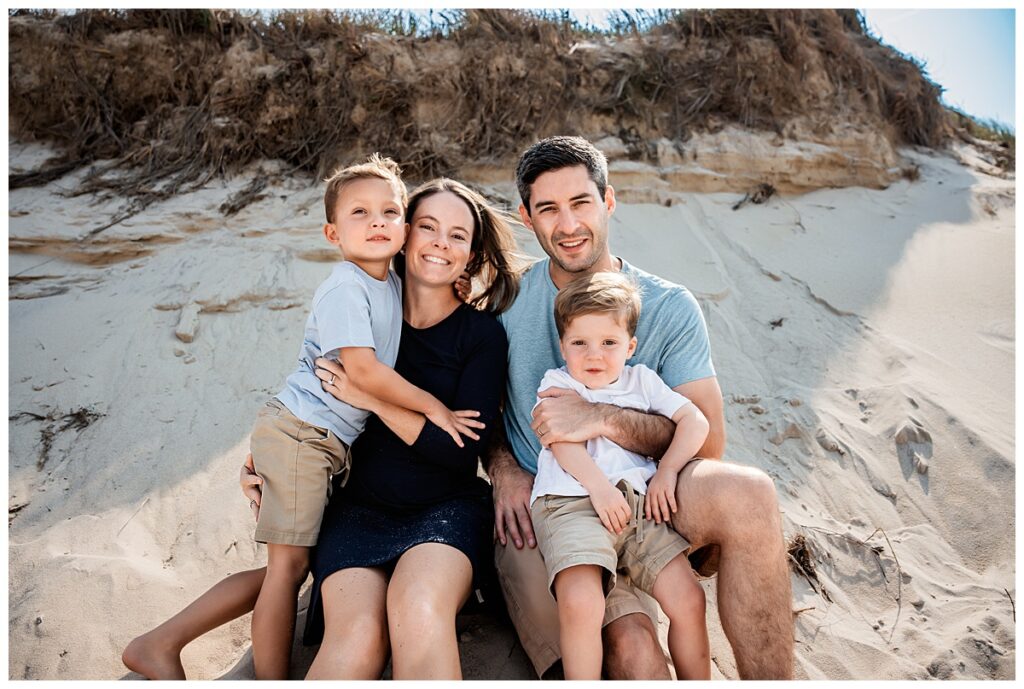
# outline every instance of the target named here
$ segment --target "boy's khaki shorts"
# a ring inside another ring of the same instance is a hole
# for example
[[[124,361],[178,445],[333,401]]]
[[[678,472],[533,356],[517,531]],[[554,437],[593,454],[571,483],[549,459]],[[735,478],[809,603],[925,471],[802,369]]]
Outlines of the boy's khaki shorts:
[[[517,548],[509,541],[508,546],[495,543],[495,562],[498,576],[509,614],[521,643],[539,678],[561,658],[559,642],[560,629],[556,602],[550,592],[550,580],[540,548]],[[640,613],[646,615],[657,628],[658,608],[656,601],[636,588],[628,577],[617,577],[606,597],[606,608],[603,626],[629,614]],[[711,576],[715,571],[700,566],[701,575]],[[644,526],[645,530],[654,522],[646,522]],[[541,497],[536,504],[543,503]]]
[[[262,495],[255,536],[256,542],[304,546],[312,546],[316,544],[325,507],[331,491],[331,482],[333,474],[344,473],[342,484],[346,480],[351,464],[349,447],[332,432],[306,423],[296,417],[278,399],[270,399],[259,412],[249,441],[256,473],[263,478]]]
[[[539,546],[547,568],[549,590],[554,592],[553,585],[556,575],[567,568],[580,565],[597,565],[607,570],[606,594],[614,588],[619,570],[625,573],[636,587],[651,596],[655,580],[665,566],[675,558],[689,549],[689,543],[666,524],[646,520],[644,516],[644,495],[636,492],[626,481],[620,481],[618,487],[626,499],[632,515],[629,525],[619,534],[610,531],[603,525],[588,496],[541,496],[533,503],[531,514]]]

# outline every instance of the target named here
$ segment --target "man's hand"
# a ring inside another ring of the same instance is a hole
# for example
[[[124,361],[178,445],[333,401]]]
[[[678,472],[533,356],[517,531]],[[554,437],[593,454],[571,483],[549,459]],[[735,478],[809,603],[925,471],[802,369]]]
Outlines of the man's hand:
[[[261,489],[263,479],[255,473],[253,457],[250,452],[246,458],[245,462],[240,470],[239,477],[240,486],[244,495],[250,502],[250,507],[254,515],[254,518],[258,518],[262,494]]]
[[[602,485],[598,485],[590,494],[590,500],[603,525],[610,531],[619,535],[629,524],[631,517],[629,506],[622,492],[606,481]]]
[[[468,272],[463,272],[453,285],[456,296],[461,302],[466,303],[468,302],[472,291],[471,277]]]
[[[543,400],[533,409],[533,420],[531,427],[544,447],[549,447],[553,442],[585,442],[590,439],[605,435],[606,405],[587,402],[577,393],[568,389],[552,387],[542,391],[537,395]]]
[[[656,472],[649,484],[645,502],[645,515],[648,520],[654,519],[656,523],[669,522],[671,518],[671,514],[677,512],[677,505],[675,496],[679,472],[662,466]]]
[[[524,539],[529,548],[537,547],[533,530],[529,507],[534,477],[516,464],[491,473],[495,514],[495,528],[498,539],[503,546],[508,546],[508,536],[519,550],[523,547]]]

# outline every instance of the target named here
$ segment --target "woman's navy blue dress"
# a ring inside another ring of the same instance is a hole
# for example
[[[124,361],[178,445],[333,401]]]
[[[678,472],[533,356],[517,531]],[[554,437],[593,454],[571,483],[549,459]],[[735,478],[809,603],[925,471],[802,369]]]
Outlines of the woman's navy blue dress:
[[[370,417],[364,431],[352,445],[352,471],[346,485],[333,491],[310,562],[314,580],[304,637],[305,644],[319,643],[323,636],[322,582],[334,572],[351,567],[383,567],[390,571],[404,551],[420,543],[435,542],[451,545],[467,555],[473,566],[475,582],[493,563],[493,508],[489,484],[477,475],[477,461],[495,424],[501,422],[500,403],[505,387],[507,340],[503,329],[494,316],[463,305],[435,326],[417,330],[404,322],[395,370],[408,381],[434,395],[451,410],[477,410],[485,426],[478,441],[463,437],[465,447],[459,448],[448,434],[428,420],[413,445],[406,445],[375,416]]]

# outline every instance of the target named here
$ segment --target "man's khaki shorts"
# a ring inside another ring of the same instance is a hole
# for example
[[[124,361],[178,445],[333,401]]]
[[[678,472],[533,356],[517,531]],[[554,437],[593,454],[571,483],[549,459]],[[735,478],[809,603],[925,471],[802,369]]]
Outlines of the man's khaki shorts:
[[[342,484],[346,480],[351,464],[349,447],[332,432],[306,423],[296,417],[278,399],[270,399],[259,412],[249,441],[256,473],[263,478],[262,495],[255,536],[256,542],[303,546],[316,545],[325,506],[330,495],[332,475],[343,473]]]
[[[518,550],[509,539],[507,547],[495,542],[495,564],[508,611],[520,641],[537,674],[541,678],[561,657],[559,642],[560,631],[556,603],[549,590],[547,571],[539,548],[524,547]],[[629,614],[638,613],[646,614],[656,628],[658,617],[658,607],[654,599],[635,588],[627,577],[619,577],[606,597],[606,609],[603,626]],[[701,580],[717,575],[720,549],[717,545],[704,545],[688,553],[689,562]]]
[[[644,516],[644,495],[637,492],[623,480],[619,485],[629,505],[632,517],[628,526],[619,534],[610,531],[603,525],[588,496],[541,496],[533,503],[531,514],[538,543],[547,568],[549,590],[554,591],[553,585],[556,575],[567,568],[580,565],[595,565],[606,569],[606,592],[610,592],[616,583],[618,570],[624,572],[635,586],[649,595],[653,595],[654,582],[664,567],[676,557],[688,551],[690,544],[666,524],[646,520]]]

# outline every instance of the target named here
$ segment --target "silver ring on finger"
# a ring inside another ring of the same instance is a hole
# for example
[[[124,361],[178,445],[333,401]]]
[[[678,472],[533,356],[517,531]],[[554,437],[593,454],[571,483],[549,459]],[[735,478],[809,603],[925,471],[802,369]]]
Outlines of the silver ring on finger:
[[[255,499],[251,499],[249,504],[249,508],[252,509],[256,502]]]
[[[328,381],[328,385],[333,385],[335,381],[335,374],[332,373],[331,376],[330,380]]]

